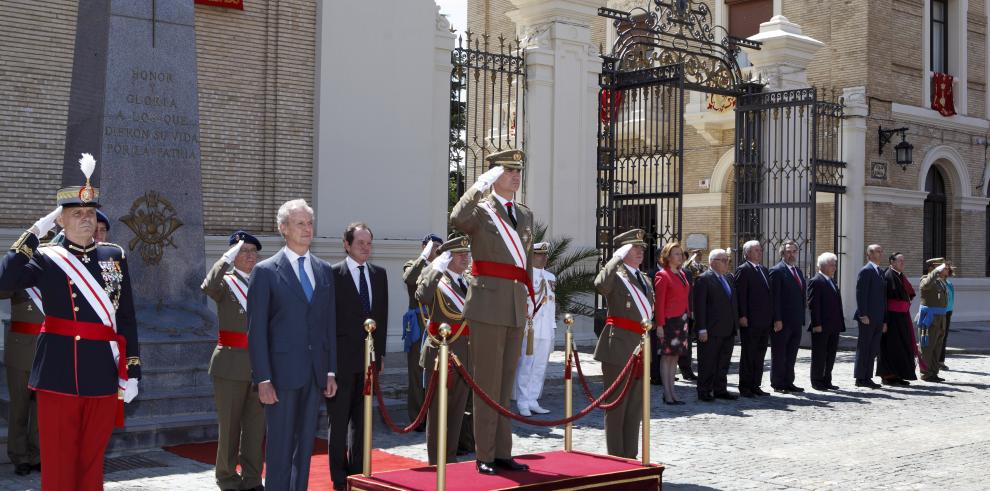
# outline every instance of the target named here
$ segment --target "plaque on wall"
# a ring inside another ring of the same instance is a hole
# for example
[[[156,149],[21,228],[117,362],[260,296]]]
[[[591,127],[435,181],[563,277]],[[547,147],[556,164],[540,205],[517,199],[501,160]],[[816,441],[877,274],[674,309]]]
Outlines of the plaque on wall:
[[[881,180],[887,180],[887,162],[872,162],[871,167],[871,178]]]
[[[697,249],[708,250],[708,238],[706,234],[696,233],[694,234],[688,234],[686,241],[686,246],[687,250],[692,250]]]

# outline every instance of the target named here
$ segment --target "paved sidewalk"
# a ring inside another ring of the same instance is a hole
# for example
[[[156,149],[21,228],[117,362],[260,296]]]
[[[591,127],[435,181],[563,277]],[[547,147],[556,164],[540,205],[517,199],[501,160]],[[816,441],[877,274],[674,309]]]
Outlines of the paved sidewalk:
[[[907,388],[869,390],[852,387],[853,351],[839,352],[833,379],[843,390],[825,393],[810,390],[808,379],[810,351],[800,350],[796,370],[797,384],[809,388],[804,394],[704,403],[696,401],[693,383],[677,382],[677,395],[689,404],[671,408],[660,403],[660,388],[652,388],[652,460],[665,463],[664,489],[986,489],[985,476],[990,473],[990,358],[987,354],[990,323],[961,323],[952,331],[945,384],[918,382]],[[159,451],[112,458],[106,477],[107,490],[214,489],[212,467]],[[514,454],[562,449],[563,429],[515,425]],[[388,432],[375,417],[374,447],[405,456],[425,460],[425,434],[394,435]],[[562,351],[552,354],[542,405],[552,410],[547,419],[563,416]],[[575,426],[575,449],[605,453],[601,411],[595,411]],[[25,478],[14,476],[11,464],[0,466],[0,491],[39,489],[38,473]],[[583,351],[582,363],[596,393],[601,390],[600,367]],[[730,390],[736,390],[738,347],[730,371]],[[390,409],[399,423],[407,419],[398,400]],[[575,407],[587,403],[579,388],[575,387]]]

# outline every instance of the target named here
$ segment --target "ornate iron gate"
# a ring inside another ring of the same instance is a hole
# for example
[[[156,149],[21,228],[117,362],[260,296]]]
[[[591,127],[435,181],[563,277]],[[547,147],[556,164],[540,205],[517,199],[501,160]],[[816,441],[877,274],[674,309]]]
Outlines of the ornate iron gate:
[[[524,119],[523,115],[526,81],[526,66],[519,40],[509,41],[500,35],[496,47],[487,34],[477,35],[469,31],[458,39],[458,43],[451,55],[451,109],[449,175],[454,200],[486,170],[484,158],[489,154],[508,149],[524,149]]]
[[[738,264],[742,259],[741,246],[748,240],[759,240],[764,247],[765,260],[769,263],[776,262],[778,247],[787,239],[797,242],[800,265],[806,273],[814,272],[817,255],[827,250],[841,256],[841,198],[846,189],[842,184],[845,165],[841,160],[841,124],[843,109],[841,102],[819,100],[816,88],[807,88],[787,91],[747,94],[738,98],[736,112],[735,181],[736,204],[734,230]]]

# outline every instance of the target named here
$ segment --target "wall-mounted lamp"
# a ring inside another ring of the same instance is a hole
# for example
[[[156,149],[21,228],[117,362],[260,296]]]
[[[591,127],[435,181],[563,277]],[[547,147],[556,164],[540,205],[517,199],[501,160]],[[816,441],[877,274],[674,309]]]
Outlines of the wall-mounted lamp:
[[[906,135],[907,127],[885,130],[881,126],[878,130],[879,138],[879,154],[882,155],[884,147],[889,142],[893,135],[899,133],[902,141],[895,145],[895,162],[905,170],[912,163],[913,157],[913,145],[906,141]]]

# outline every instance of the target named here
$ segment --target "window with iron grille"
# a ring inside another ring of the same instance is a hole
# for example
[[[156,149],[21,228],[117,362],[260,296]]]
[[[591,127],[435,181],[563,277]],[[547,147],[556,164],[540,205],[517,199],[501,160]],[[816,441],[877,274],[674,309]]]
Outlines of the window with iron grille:
[[[929,193],[924,203],[923,262],[931,258],[945,257],[946,245],[946,201],[946,190],[944,178],[941,171],[933,165],[927,173],[925,190]],[[922,270],[924,271],[924,264]]]

